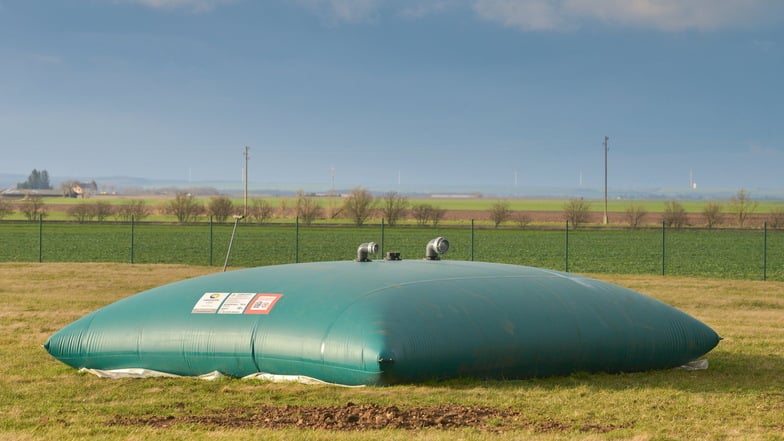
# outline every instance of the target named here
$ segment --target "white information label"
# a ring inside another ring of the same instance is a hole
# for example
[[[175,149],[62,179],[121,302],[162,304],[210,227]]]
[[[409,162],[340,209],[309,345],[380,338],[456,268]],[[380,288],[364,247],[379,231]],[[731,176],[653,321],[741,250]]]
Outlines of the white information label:
[[[204,313],[208,314],[217,312],[223,302],[230,293],[223,293],[209,292],[202,295],[202,296],[193,308],[191,313]]]
[[[218,311],[218,314],[243,314],[247,306],[256,295],[256,293],[231,293],[222,305]]]

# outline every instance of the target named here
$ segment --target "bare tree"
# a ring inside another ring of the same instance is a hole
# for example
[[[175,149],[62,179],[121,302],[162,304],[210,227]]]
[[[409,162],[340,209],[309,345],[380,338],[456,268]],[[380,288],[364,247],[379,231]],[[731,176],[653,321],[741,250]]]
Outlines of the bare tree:
[[[0,219],[1,219],[14,213],[14,210],[12,205],[6,201],[2,199],[0,199]]]
[[[204,208],[195,198],[191,193],[183,192],[177,192],[174,199],[168,202],[166,206],[167,212],[176,216],[179,223],[187,223],[193,221],[203,212]]]
[[[523,211],[518,211],[514,216],[514,218],[519,228],[523,229],[528,227],[527,226],[531,223],[532,220],[529,214]]]
[[[665,208],[662,217],[662,221],[666,227],[680,228],[687,225],[687,214],[685,208],[677,201],[671,200],[666,202],[665,203]]]
[[[758,202],[752,201],[748,192],[741,188],[735,195],[730,198],[729,208],[730,212],[734,214],[739,227],[743,227],[748,218],[749,215],[755,211],[758,205]]]
[[[322,209],[315,199],[311,196],[305,194],[303,190],[299,189],[297,193],[296,209],[297,217],[306,225],[311,225],[315,219],[317,219],[321,214]]]
[[[257,222],[257,223],[262,224],[272,217],[274,210],[271,203],[267,201],[262,199],[255,198],[251,200],[251,205],[249,208],[249,216]]]
[[[433,207],[429,204],[421,203],[413,205],[411,209],[411,213],[414,218],[418,226],[423,226],[429,221]]]
[[[87,203],[82,202],[69,206],[66,210],[67,214],[73,218],[79,223],[84,223],[92,219],[94,215],[93,214],[90,205]]]
[[[343,209],[347,216],[350,217],[356,226],[361,226],[372,213],[375,203],[374,197],[372,195],[366,188],[358,187],[353,189],[350,195],[344,200]]]
[[[510,219],[512,215],[512,211],[510,208],[510,203],[504,200],[500,200],[493,203],[490,210],[490,217],[494,224],[496,229],[502,223]]]
[[[141,220],[149,216],[150,210],[145,201],[141,199],[131,199],[126,203],[117,207],[115,211],[115,217],[119,220],[126,222],[130,221],[132,219],[137,220]]]
[[[430,219],[433,226],[437,227],[446,214],[447,210],[442,208],[436,207],[432,207],[430,214]]]
[[[712,228],[719,225],[723,222],[724,218],[722,211],[723,208],[721,204],[714,202],[709,202],[703,207],[702,214],[708,228]]]
[[[588,222],[590,210],[590,203],[581,198],[573,198],[564,204],[564,219],[568,222],[575,228],[577,228],[581,225]]]
[[[39,196],[32,196],[28,195],[20,204],[19,211],[25,215],[25,218],[29,221],[34,221],[42,217],[46,217],[47,211],[43,199]]]
[[[636,229],[641,225],[643,220],[647,214],[647,210],[643,207],[632,203],[626,208],[625,213],[625,218],[627,222],[632,229]]]
[[[408,206],[408,199],[394,191],[392,191],[384,194],[383,198],[382,214],[390,226],[396,225],[399,219],[403,217]]]
[[[412,205],[411,213],[419,226],[423,226],[430,222],[431,222],[433,226],[437,226],[446,214],[447,210],[433,206],[434,205],[423,203]]]
[[[104,222],[108,217],[112,215],[114,211],[114,207],[110,203],[106,201],[97,201],[90,204],[91,213],[95,219],[99,222]]]
[[[784,229],[784,207],[780,207],[774,209],[769,213],[767,222],[770,227],[776,229]]]
[[[212,216],[215,221],[221,223],[226,221],[234,212],[234,205],[229,197],[224,195],[212,196],[207,206],[207,213]]]

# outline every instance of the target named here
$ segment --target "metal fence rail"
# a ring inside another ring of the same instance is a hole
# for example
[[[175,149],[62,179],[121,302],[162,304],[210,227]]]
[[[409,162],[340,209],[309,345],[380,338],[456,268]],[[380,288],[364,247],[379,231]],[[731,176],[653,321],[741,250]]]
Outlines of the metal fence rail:
[[[381,253],[373,258],[380,259],[386,251],[400,252],[404,259],[423,259],[426,242],[435,237],[444,235],[452,245],[445,258],[453,260],[474,260],[526,265],[581,273],[658,274],[768,280],[784,280],[784,234],[776,229],[668,229],[663,227],[639,229],[571,229],[566,225],[559,229],[476,228],[473,222],[436,227],[404,226],[388,227],[381,222],[360,227],[340,225],[301,225],[297,222],[291,224],[262,225],[241,222],[237,229],[230,260],[232,267],[247,267],[287,263],[354,259],[359,243],[374,241],[380,245]],[[0,262],[97,262],[170,263],[219,266],[224,263],[234,224],[206,222],[185,225],[142,222],[118,223],[75,223],[40,220],[36,222],[0,221]]]

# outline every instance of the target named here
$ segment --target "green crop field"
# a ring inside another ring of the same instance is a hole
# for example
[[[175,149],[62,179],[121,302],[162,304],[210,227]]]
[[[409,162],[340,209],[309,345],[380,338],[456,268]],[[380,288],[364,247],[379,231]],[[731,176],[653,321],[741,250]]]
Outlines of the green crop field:
[[[396,251],[409,260],[423,258],[425,245],[432,238],[443,236],[450,240],[451,248],[445,259],[498,262],[590,273],[685,275],[723,278],[784,280],[784,233],[777,230],[764,231],[756,229],[738,230],[662,229],[582,229],[566,232],[562,229],[515,229],[471,228],[470,222],[434,228],[410,226],[384,227],[377,225],[358,227],[321,225],[308,227],[291,224],[265,225],[239,224],[228,264],[245,267],[300,262],[354,259],[359,244],[373,241],[381,246],[383,252]],[[21,222],[0,222],[0,262],[113,262],[181,264],[223,266],[233,230],[233,224],[199,224],[187,225],[144,223],[91,223],[81,224],[54,222],[35,223]]]
[[[0,302],[0,430],[0,440],[132,440],[155,439],[180,440],[334,440],[499,440],[503,439],[582,440],[783,440],[784,432],[784,290],[783,282],[633,275],[596,277],[651,295],[699,318],[725,338],[706,357],[710,368],[701,371],[669,370],[628,374],[577,374],[565,377],[499,381],[467,379],[385,387],[346,388],[324,385],[278,384],[256,380],[164,378],[109,380],[82,374],[50,357],[40,345],[57,330],[87,313],[122,298],[162,284],[218,271],[204,266],[103,263],[0,263]],[[407,415],[400,422],[395,415]]]

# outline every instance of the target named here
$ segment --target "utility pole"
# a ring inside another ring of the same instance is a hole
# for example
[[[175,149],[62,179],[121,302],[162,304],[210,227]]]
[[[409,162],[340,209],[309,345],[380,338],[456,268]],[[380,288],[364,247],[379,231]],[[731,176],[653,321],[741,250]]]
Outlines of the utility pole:
[[[605,225],[608,224],[608,193],[607,189],[608,177],[607,167],[608,145],[608,141],[609,139],[606,135],[604,138],[604,213],[603,222]]]
[[[243,217],[246,218],[248,213],[248,168],[249,152],[249,148],[246,144],[244,152],[245,165],[244,170],[244,206]]]

